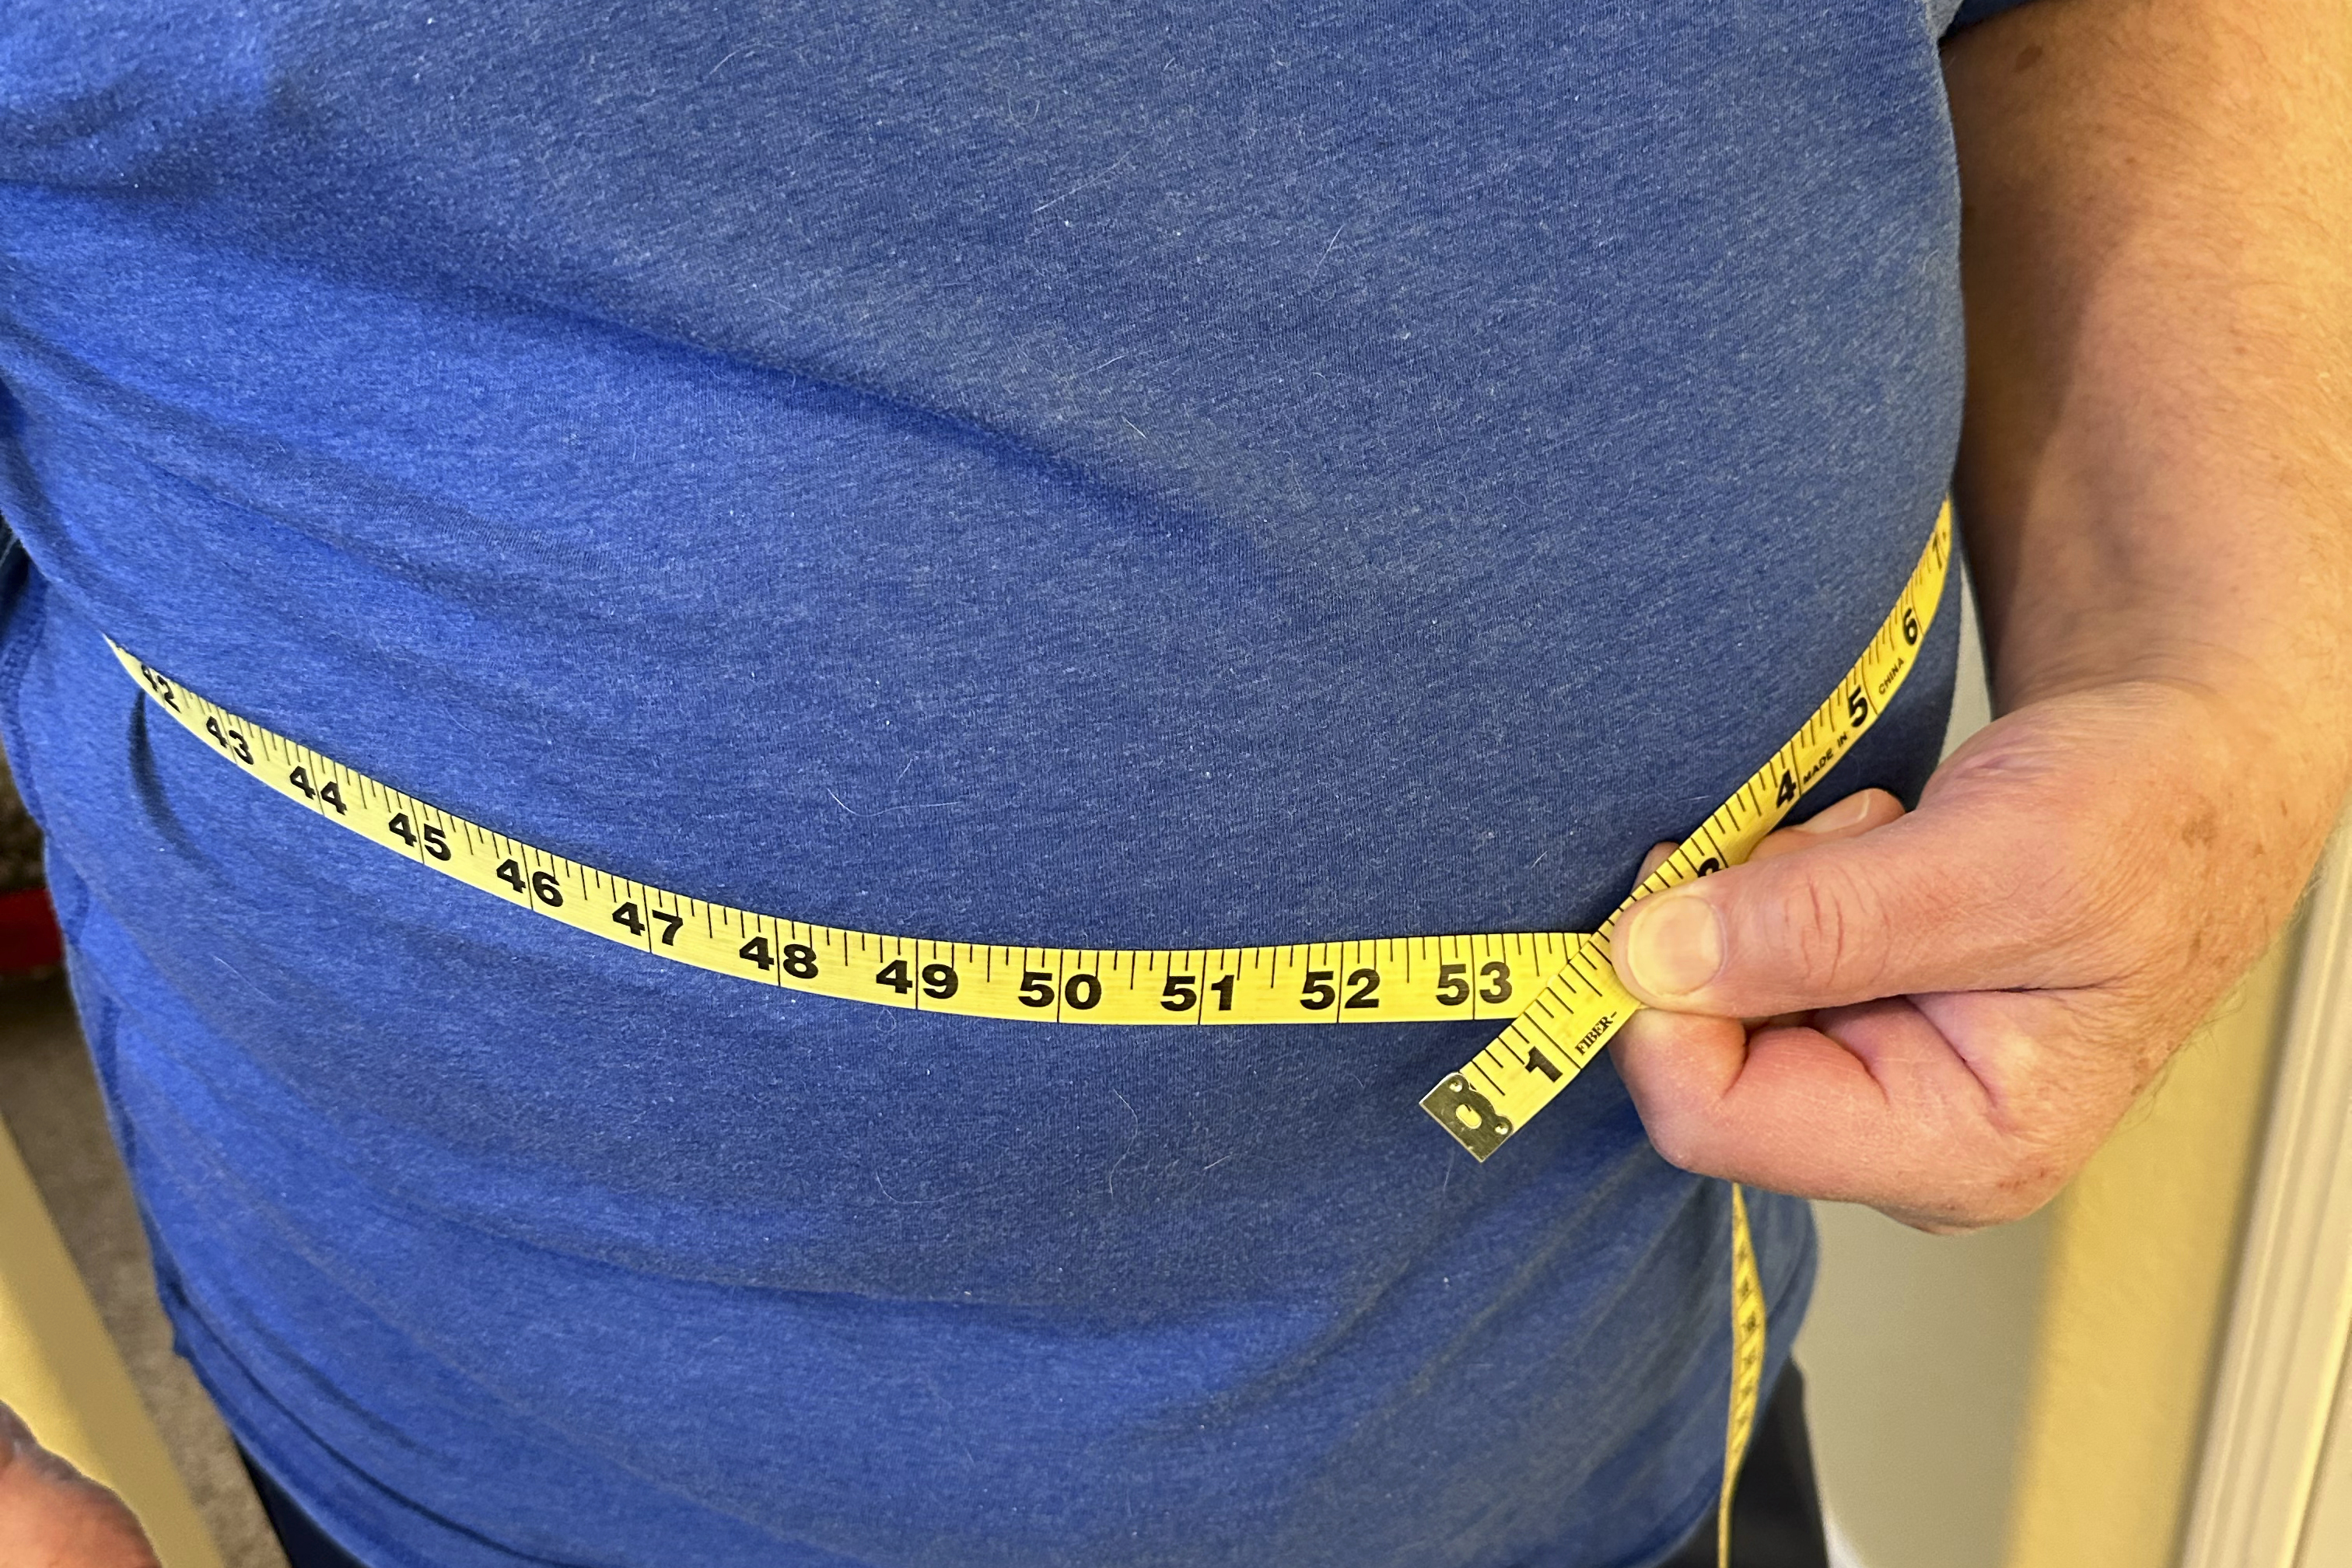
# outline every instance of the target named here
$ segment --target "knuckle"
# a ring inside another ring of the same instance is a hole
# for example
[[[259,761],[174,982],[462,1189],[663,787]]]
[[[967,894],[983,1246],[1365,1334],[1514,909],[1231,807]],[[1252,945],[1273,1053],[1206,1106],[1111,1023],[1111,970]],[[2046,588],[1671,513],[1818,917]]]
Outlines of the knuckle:
[[[1644,1128],[1655,1151],[1670,1164],[1685,1171],[1696,1171],[1706,1141],[1702,1119],[1679,1107],[1657,1106],[1643,1110]]]
[[[1771,927],[1767,938],[1797,981],[1825,993],[1859,997],[1876,994],[1872,988],[1885,968],[1887,947],[1883,921],[1872,915],[1865,893],[1850,872],[1832,862],[1807,868],[1786,895],[1770,907]]]

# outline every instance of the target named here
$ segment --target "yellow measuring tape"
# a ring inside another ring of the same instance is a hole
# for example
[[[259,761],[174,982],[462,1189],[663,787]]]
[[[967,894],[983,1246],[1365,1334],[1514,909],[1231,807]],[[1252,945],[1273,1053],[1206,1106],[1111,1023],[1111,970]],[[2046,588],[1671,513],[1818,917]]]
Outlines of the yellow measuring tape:
[[[252,776],[330,820],[439,873],[581,931],[697,967],[821,996],[969,1016],[1037,1022],[1140,1026],[1510,1020],[1493,1042],[1427,1094],[1423,1107],[1481,1163],[1573,1080],[1641,1005],[1615,979],[1608,945],[1617,921],[1633,900],[1742,861],[1872,725],[1912,668],[1942,595],[1951,542],[1948,501],[1902,595],[1857,661],[1804,726],[1646,878],[1596,932],[1525,932],[1381,938],[1223,949],[1106,950],[1011,947],[861,931],[736,909],[622,877],[514,839],[407,795],[208,701],[109,640],[118,658],[170,715]],[[1742,1195],[1734,1186],[1734,1373],[1719,1539],[1727,1543],[1731,1488],[1748,1437],[1764,1360],[1763,1300]]]

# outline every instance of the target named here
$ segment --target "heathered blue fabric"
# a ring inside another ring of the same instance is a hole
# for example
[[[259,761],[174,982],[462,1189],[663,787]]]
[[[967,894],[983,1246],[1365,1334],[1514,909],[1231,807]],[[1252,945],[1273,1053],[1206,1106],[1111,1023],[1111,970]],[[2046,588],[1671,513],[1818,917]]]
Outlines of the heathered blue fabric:
[[[20,539],[0,654],[7,745],[45,828],[79,1000],[182,1342],[242,1438],[335,1535],[378,1565],[1638,1565],[1702,1518],[1717,1491],[1727,1368],[1727,1190],[1663,1164],[1604,1063],[1482,1168],[1427,1122],[1416,1098],[1489,1033],[1476,1025],[1154,1032],[967,1022],[805,999],[647,960],[444,882],[255,788],[148,709],[104,651],[101,630],[203,692],[435,803],[635,879],[800,918],[992,942],[1185,945],[1593,924],[1654,841],[1686,831],[1826,694],[1911,570],[1949,477],[1961,380],[1955,174],[1935,44],[1949,5],[1678,1],[1455,9],[1412,4],[820,7],[36,1],[0,18],[0,506]],[[1957,617],[1948,596],[1921,673],[1817,801],[1872,783],[1916,793],[1943,728]],[[1801,1316],[1813,1260],[1803,1205],[1757,1200],[1777,1366]]]

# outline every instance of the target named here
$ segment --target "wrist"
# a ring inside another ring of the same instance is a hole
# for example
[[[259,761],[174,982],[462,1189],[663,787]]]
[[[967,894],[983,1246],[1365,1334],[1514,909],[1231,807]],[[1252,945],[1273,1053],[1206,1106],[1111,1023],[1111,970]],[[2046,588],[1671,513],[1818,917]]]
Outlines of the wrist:
[[[2334,801],[2352,780],[2352,558],[2342,542],[2348,517],[2340,500],[2278,489],[2176,466],[2166,488],[2077,483],[2000,500],[1971,515],[1962,496],[1996,710],[2005,712],[2086,689],[2142,687],[2193,700],[2210,729],[2230,740],[2233,772],[2277,762]]]

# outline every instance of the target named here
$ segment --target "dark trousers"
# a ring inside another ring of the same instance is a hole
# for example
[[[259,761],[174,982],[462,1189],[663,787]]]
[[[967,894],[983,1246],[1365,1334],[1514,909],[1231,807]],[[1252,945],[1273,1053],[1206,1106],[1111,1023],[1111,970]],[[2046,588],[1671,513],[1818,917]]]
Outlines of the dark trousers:
[[[1741,1468],[1734,1498],[1731,1538],[1733,1568],[1827,1568],[1828,1553],[1803,1402],[1803,1381],[1794,1362],[1788,1363],[1760,1414]],[[1713,1515],[1659,1568],[1717,1568],[1717,1525]]]
[[[1733,1568],[1827,1568],[1827,1553],[1803,1406],[1801,1375],[1790,1363],[1764,1407],[1742,1468],[1734,1503]],[[366,1568],[332,1541],[247,1457],[247,1468],[292,1568]],[[1717,1568],[1717,1529],[1713,1516],[1659,1568]]]

